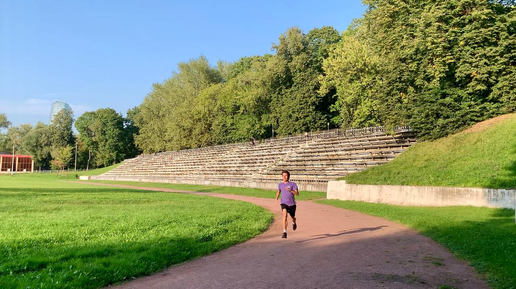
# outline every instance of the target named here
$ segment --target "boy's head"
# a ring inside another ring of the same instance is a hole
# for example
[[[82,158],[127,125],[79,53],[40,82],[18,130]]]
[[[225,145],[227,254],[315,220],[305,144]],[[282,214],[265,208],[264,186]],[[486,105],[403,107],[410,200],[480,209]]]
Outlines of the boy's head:
[[[290,172],[286,170],[283,170],[281,174],[283,179],[283,181],[289,181],[290,177]]]

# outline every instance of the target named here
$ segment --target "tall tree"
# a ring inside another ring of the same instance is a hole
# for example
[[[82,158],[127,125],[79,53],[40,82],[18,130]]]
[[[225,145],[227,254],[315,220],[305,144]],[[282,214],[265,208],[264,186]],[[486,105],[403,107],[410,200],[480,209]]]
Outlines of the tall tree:
[[[231,76],[223,85],[219,85],[215,90],[206,89],[206,93],[202,93],[200,98],[201,102],[199,106],[208,108],[205,119],[212,121],[210,130],[214,143],[227,143],[243,141],[248,141],[251,137],[258,138],[270,137],[270,112],[269,108],[270,96],[267,92],[264,74],[268,61],[273,57],[269,54],[264,56],[244,57],[232,65],[229,73]]]
[[[312,54],[312,59],[314,59],[314,68],[320,76],[324,74],[323,65],[324,60],[328,58],[331,52],[342,40],[339,32],[332,27],[328,26],[324,26],[321,28],[315,28],[309,31],[306,36],[309,48]],[[318,90],[322,98],[318,105],[317,109],[321,111],[326,116],[326,120],[330,122],[332,126],[339,127],[341,123],[337,122],[339,113],[333,107],[338,100],[335,89],[327,89],[325,90]],[[321,83],[321,77],[317,79]],[[319,83],[319,86],[323,84]]]
[[[0,130],[4,128],[8,128],[11,124],[11,122],[9,122],[5,113],[0,113]]]
[[[73,135],[72,126],[74,121],[73,116],[73,111],[70,109],[63,109],[54,116],[52,123],[49,125],[49,129],[52,141],[51,157],[52,155],[51,167],[54,169],[63,169],[69,167],[73,158],[72,157],[72,148],[74,145],[75,140]]]
[[[89,170],[90,166],[90,163],[96,154],[98,147],[98,142],[96,138],[101,132],[100,130],[101,128],[98,122],[96,122],[96,117],[94,112],[85,112],[79,117],[75,123],[75,127],[79,133],[79,141],[82,145],[88,152],[88,156],[86,162],[86,170]]]
[[[52,140],[50,132],[49,127],[41,122],[38,122],[36,126],[28,133],[22,138],[23,147],[24,147],[27,153],[31,155],[35,165],[39,170],[46,169],[50,167],[51,155],[51,150]]]
[[[52,169],[61,170],[63,170],[69,167],[72,162],[73,158],[73,147],[69,145],[65,145],[67,146],[54,148],[51,153],[52,157],[51,166]]]
[[[385,121],[390,124],[408,122],[418,131],[421,137],[436,138],[453,132],[463,127],[500,113],[515,111],[515,45],[514,41],[516,22],[514,9],[492,1],[473,0],[437,1],[363,0],[370,7],[364,17],[361,33],[363,42],[371,47],[382,60],[382,80],[385,85],[378,95],[383,111],[391,111]]]
[[[316,67],[319,72],[323,72],[322,65],[323,61],[328,57],[335,44],[340,43],[341,39],[339,32],[330,26],[324,26],[321,28],[315,28],[309,31],[306,36],[308,46],[314,58]]]
[[[308,39],[299,28],[295,27],[288,30],[279,37],[279,44],[272,46],[277,52],[268,64],[268,74],[270,86],[269,88],[272,100],[270,105],[272,122],[275,129],[279,135],[284,135],[322,129],[326,128],[326,123],[329,119],[325,113],[326,108],[322,108],[323,98],[318,92],[320,85],[318,78],[320,65],[317,58],[313,58],[313,49],[310,47]],[[315,40],[311,44],[318,44]],[[317,38],[312,36],[312,40]]]
[[[23,131],[18,127],[9,127],[8,131],[6,135],[7,141],[7,148],[14,154],[20,154],[20,151],[22,147],[22,141],[21,143],[22,135]]]
[[[143,152],[136,146],[135,141],[135,137],[139,132],[139,127],[136,126],[136,120],[140,111],[139,107],[135,107],[128,110],[126,118],[124,118],[124,128],[123,132],[125,136],[124,137],[126,145],[125,157],[128,158],[133,157]]]
[[[340,127],[348,128],[351,127],[361,127],[376,126],[381,124],[381,118],[379,110],[380,106],[379,101],[376,97],[383,88],[381,76],[381,59],[364,43],[357,39],[354,31],[349,30],[344,36],[342,41],[337,45],[333,49],[325,60],[323,66],[325,74],[320,76],[321,86],[320,93],[325,94],[334,90],[338,100],[328,108],[339,113],[334,116],[333,121]]]
[[[27,151],[22,140],[32,129],[32,124],[22,124],[18,126],[10,126],[7,131],[6,136],[6,141],[4,145],[5,146],[4,150],[11,151],[14,147],[16,154],[23,154],[27,153]]]
[[[101,133],[95,137],[99,144],[98,146],[97,165],[101,164],[105,166],[117,163],[124,159],[125,160],[127,140],[126,135],[124,132],[124,120],[121,114],[117,113],[112,109],[109,108],[105,109],[96,110],[97,120],[100,124]]]
[[[75,126],[80,134],[79,136],[82,146],[89,151],[89,155],[87,165],[88,170],[90,166],[90,160],[94,160],[95,166],[105,166],[119,162],[127,157],[132,157],[137,153],[134,149],[134,145],[130,136],[133,132],[128,130],[126,121],[121,114],[110,108],[100,109],[93,112],[86,112],[77,119]]]
[[[11,124],[11,122],[9,122],[5,113],[0,113],[0,151],[8,151],[8,139],[6,134],[4,133],[2,133],[2,129],[7,129]]]
[[[178,64],[178,72],[174,72],[171,78],[164,81],[163,84],[154,84],[152,90],[139,107],[139,111],[138,116],[135,120],[135,124],[139,129],[139,134],[135,138],[136,144],[145,152],[154,152],[179,149],[189,147],[187,138],[189,138],[195,126],[187,117],[190,113],[191,105],[200,94],[202,90],[214,84],[222,82],[222,78],[218,69],[211,67],[207,59],[203,55],[197,59],[193,59],[188,62]]]
[[[74,121],[73,116],[73,111],[70,109],[63,109],[54,116],[52,124],[49,125],[50,132],[52,137],[52,145],[56,148],[61,148],[71,144],[71,147],[74,143],[74,140],[72,126]]]

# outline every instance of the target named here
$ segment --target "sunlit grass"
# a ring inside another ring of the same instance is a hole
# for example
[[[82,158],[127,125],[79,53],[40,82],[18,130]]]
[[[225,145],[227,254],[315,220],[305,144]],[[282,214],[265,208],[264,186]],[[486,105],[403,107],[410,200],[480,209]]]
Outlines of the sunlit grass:
[[[264,231],[273,219],[271,213],[252,204],[204,196],[97,187],[89,185],[68,183],[53,176],[39,177],[23,176],[0,176],[0,288],[97,288],[162,270],[168,266],[196,258],[244,241]]]
[[[114,169],[123,164],[123,162],[116,164],[102,168],[95,169],[86,171],[75,172],[80,176],[84,176],[99,175]]]
[[[412,147],[391,162],[381,166],[375,167],[359,173],[349,175],[345,178],[348,183],[359,184],[406,185],[429,186],[448,186],[494,188],[516,188],[516,114],[512,114],[502,121],[495,123],[484,129],[464,132],[434,141],[421,142]]]

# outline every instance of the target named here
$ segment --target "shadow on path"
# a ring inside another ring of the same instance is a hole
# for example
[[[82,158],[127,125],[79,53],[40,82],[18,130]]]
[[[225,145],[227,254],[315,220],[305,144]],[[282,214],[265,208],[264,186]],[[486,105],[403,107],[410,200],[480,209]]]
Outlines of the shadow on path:
[[[365,228],[355,229],[342,231],[338,233],[334,234],[328,234],[316,235],[312,236],[315,238],[305,239],[307,240],[296,241],[296,243],[302,243],[317,240],[328,238],[336,237],[344,235],[353,234],[364,232],[368,232],[376,231],[389,226],[376,226],[378,227]]]

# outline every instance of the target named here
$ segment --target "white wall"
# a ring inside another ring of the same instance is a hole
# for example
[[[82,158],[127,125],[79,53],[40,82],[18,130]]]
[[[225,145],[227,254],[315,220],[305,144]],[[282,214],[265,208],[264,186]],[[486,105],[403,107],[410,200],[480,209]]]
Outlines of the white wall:
[[[516,196],[516,190],[491,189],[475,188],[445,187],[402,186],[382,185],[362,185],[348,184],[344,181],[332,181],[328,182],[327,199],[348,200],[411,206],[470,206],[500,208],[515,208]]]

